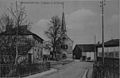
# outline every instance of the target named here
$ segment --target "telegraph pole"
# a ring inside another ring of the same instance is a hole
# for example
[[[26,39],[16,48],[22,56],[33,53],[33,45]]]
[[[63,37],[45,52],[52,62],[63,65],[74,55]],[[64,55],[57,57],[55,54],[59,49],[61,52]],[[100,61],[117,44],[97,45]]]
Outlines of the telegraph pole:
[[[103,71],[103,78],[104,76],[104,12],[105,0],[101,0],[103,1],[100,1],[100,6],[102,10],[102,59]]]
[[[102,63],[104,64],[104,12],[105,0],[103,0],[99,3],[102,4],[100,6],[102,10],[102,61],[103,59]]]
[[[95,48],[94,51],[95,51],[94,54],[94,58],[95,64],[97,60],[97,56],[96,53],[97,55],[96,51],[97,53],[96,48],[96,36],[95,34],[94,39]]]

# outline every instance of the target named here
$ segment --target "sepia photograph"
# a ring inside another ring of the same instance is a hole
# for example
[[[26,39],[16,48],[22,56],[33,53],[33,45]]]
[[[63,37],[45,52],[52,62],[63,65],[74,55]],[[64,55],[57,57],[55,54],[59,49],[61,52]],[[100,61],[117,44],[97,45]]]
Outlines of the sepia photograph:
[[[120,78],[120,46],[119,48],[120,40],[120,26],[119,22],[120,16],[120,11],[119,0],[0,0],[0,78]]]

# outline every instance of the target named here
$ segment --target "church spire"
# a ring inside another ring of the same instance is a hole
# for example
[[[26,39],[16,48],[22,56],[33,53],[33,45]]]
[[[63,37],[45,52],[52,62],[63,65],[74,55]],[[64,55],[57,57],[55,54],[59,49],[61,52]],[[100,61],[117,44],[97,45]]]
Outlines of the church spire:
[[[64,5],[63,3],[63,7],[62,18],[62,25],[61,29],[64,34],[66,33],[66,25],[65,20],[64,9]]]

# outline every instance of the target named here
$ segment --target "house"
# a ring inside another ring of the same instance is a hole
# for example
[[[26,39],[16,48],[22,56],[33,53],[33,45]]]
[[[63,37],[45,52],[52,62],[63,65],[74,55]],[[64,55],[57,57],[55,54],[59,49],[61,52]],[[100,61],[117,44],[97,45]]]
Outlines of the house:
[[[42,60],[43,53],[42,55],[43,49],[43,39],[38,36],[39,35],[33,34],[30,36],[31,39],[35,41],[35,43],[33,47],[27,52],[30,54],[31,54],[31,63],[37,63],[41,60]]]
[[[50,53],[52,50],[52,46],[50,42],[48,41],[44,41],[43,44],[43,53],[42,51],[43,58],[44,62],[45,61],[50,59]]]
[[[76,59],[81,59],[85,61],[94,61],[95,59],[94,55],[95,57],[96,45],[94,44],[77,44],[74,49],[73,52],[73,58]]]
[[[119,58],[120,55],[119,50],[119,41],[120,39],[114,39],[104,42],[104,56],[107,57],[115,58]],[[102,44],[99,44],[97,47],[97,53],[98,51],[97,55],[98,57],[102,57]]]
[[[41,38],[37,35],[33,33],[27,29],[27,26],[18,26],[20,27],[10,28],[6,28],[6,31],[5,31],[1,33],[0,34],[1,35],[0,42],[1,49],[0,49],[1,51],[0,52],[3,56],[4,55],[8,56],[8,58],[8,59],[13,58],[10,60],[14,60],[15,58],[16,51],[18,51],[18,63],[20,63],[25,60],[28,61],[26,60],[32,61],[31,62],[35,61],[35,59],[40,59],[42,55],[42,47],[43,39]],[[6,46],[8,46],[9,50],[5,49],[3,50],[4,46]],[[7,41],[7,44],[4,44],[6,41]],[[29,60],[29,56],[31,59]],[[11,56],[8,55],[13,55]],[[7,27],[9,27],[8,25]],[[4,45],[3,47],[3,43]],[[29,55],[30,53],[30,57]],[[6,53],[8,54],[5,54]]]

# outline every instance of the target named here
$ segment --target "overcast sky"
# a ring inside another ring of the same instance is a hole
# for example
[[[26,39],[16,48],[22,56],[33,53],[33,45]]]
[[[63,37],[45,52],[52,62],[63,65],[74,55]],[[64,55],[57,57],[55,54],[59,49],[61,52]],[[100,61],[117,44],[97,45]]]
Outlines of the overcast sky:
[[[65,15],[66,19],[65,17],[67,27],[68,35],[74,42],[75,44],[88,43],[94,43],[94,37],[96,34],[96,41],[101,41],[101,10],[99,2],[99,0],[43,0],[46,1],[64,1],[65,3],[65,10],[64,8]],[[46,39],[44,32],[47,28],[48,27],[47,24],[50,18],[55,15],[61,16],[62,10],[62,6],[60,5],[52,5],[34,4],[25,4],[29,18],[33,23],[31,31],[35,32],[37,34],[44,39]],[[105,41],[109,40],[112,38],[118,38],[119,36],[119,16],[120,18],[119,11],[119,0],[108,0],[107,2],[106,0],[105,13]],[[10,3],[12,3],[16,1],[17,0],[0,0],[0,14],[2,14],[3,9],[10,6]],[[25,1],[44,1],[42,0],[22,0]]]

